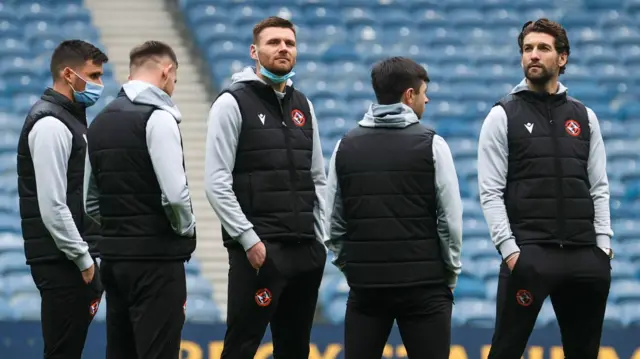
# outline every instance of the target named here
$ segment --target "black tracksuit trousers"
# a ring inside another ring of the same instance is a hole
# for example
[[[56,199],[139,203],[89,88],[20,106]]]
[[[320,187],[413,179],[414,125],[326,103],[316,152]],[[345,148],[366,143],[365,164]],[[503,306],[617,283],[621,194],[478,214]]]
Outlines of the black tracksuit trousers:
[[[451,323],[453,295],[448,287],[444,285],[401,288],[366,289],[350,289],[345,320],[345,359],[364,359],[381,358],[395,319],[409,359],[449,359],[451,338]]]
[[[106,292],[107,312],[107,340],[106,359],[177,359],[179,355],[182,329],[185,321],[186,287],[184,261],[114,261],[102,260],[101,265],[102,277]]]
[[[61,261],[59,262],[32,264],[31,269],[32,276],[41,296],[41,322],[44,345],[44,359],[81,359],[89,327],[98,309],[103,291],[98,266],[95,267],[95,273],[93,281],[88,285],[83,281],[81,272],[72,261]]]
[[[325,247],[316,240],[300,243],[264,242],[266,249],[266,260],[258,272],[252,268],[243,249],[234,247],[228,249],[230,266],[228,288],[227,327],[221,359],[253,359],[269,324],[272,336],[274,359],[289,359],[308,358],[311,330],[317,303],[319,286],[322,279],[326,257]]]
[[[521,254],[511,273],[504,262],[501,266],[497,297],[497,309],[495,330],[488,359],[516,359],[522,356],[542,305],[547,296],[550,296],[560,329],[564,351],[565,359],[597,359],[599,350],[605,311],[611,281],[610,260],[604,251],[595,246],[562,248],[556,245],[521,245]]]

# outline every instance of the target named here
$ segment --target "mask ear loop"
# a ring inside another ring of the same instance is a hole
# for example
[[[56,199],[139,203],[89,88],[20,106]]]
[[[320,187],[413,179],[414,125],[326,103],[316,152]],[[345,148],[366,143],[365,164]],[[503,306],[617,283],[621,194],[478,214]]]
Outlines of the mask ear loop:
[[[258,53],[259,49],[258,49],[257,45],[252,45],[254,50],[255,57],[252,56],[252,60],[253,59],[258,62],[259,67],[262,68],[263,66],[260,61],[259,58]]]

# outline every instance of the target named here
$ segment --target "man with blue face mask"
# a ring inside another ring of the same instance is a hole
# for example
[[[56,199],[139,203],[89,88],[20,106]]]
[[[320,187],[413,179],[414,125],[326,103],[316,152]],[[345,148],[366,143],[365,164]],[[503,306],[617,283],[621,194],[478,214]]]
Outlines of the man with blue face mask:
[[[311,102],[288,81],[294,74],[293,69],[296,59],[296,36],[294,26],[289,20],[271,16],[254,26],[250,55],[257,65],[233,76],[233,84],[216,99],[209,113],[205,160],[205,189],[209,201],[222,223],[223,241],[228,250],[230,264],[227,317],[227,326],[222,359],[248,359],[253,358],[269,323],[272,332],[275,358],[308,358],[310,333],[326,257],[326,249],[322,243],[323,231],[325,173],[317,123]]]
[[[94,46],[81,40],[69,40],[61,43],[53,53],[50,66],[53,79],[53,88],[48,88],[28,113],[19,139],[17,159],[21,222],[26,259],[42,299],[41,318],[44,342],[44,358],[59,358],[80,359],[89,326],[98,309],[103,289],[94,260],[97,255],[96,244],[100,229],[83,214],[82,195],[87,124],[85,111],[87,107],[94,105],[102,93],[103,64],[108,61],[107,55]]]

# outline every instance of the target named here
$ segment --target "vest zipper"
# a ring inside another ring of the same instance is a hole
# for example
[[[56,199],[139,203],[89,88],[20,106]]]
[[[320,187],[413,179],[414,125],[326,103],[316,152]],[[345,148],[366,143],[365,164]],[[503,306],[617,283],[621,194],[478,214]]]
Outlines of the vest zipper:
[[[253,190],[254,192],[253,183],[253,174],[251,171],[248,175],[249,179],[249,207],[248,211],[251,218],[253,217],[254,207],[254,195]]]
[[[300,218],[297,189],[298,178],[295,163],[291,141],[291,135],[290,128],[287,126],[285,118],[287,112],[285,112],[281,101],[279,101],[282,118],[282,128],[285,139],[286,149],[289,165],[289,174],[292,205],[294,213],[294,228],[297,238],[300,239]]]
[[[560,242],[560,246],[562,249],[565,235],[564,224],[564,192],[562,186],[562,174],[563,174],[559,151],[558,135],[557,126],[558,126],[553,119],[552,115],[551,106],[549,102],[551,100],[547,100],[547,114],[551,125],[552,125],[553,140],[556,183],[557,191],[560,191],[556,194],[557,218],[558,235]]]

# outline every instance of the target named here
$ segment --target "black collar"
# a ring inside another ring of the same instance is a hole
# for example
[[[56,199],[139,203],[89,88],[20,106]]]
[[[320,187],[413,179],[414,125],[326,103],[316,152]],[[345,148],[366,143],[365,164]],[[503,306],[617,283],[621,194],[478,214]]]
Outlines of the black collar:
[[[550,94],[547,92],[536,92],[528,90],[526,91],[522,91],[516,94],[523,99],[529,102],[543,103],[548,104],[552,106],[559,106],[567,102],[567,97],[566,90],[560,93],[554,94]]]
[[[41,97],[42,100],[58,105],[62,107],[70,113],[78,120],[82,123],[86,125],[87,124],[86,115],[86,107],[84,105],[70,100],[65,96],[56,91],[51,88],[47,88]]]

